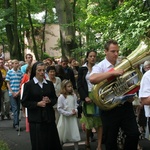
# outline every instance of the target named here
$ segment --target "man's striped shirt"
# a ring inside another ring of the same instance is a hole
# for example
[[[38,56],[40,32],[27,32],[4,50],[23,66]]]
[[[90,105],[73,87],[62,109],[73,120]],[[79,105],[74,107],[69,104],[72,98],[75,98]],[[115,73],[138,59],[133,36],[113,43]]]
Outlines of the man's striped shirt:
[[[6,79],[5,80],[9,82],[10,86],[10,87],[12,90],[12,91],[16,93],[17,92],[20,90],[20,84],[23,76],[23,72],[22,74],[21,70],[14,71],[16,70],[12,69],[8,71],[6,77]],[[11,94],[9,90],[9,96],[13,95]]]

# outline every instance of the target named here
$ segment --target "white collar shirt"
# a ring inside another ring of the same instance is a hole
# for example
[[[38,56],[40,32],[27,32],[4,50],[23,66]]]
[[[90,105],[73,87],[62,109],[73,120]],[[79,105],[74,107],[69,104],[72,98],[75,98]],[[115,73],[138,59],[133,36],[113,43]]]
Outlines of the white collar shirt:
[[[90,75],[94,74],[95,73],[102,73],[106,72],[112,68],[114,68],[114,64],[113,66],[106,58],[97,64],[93,66],[92,71]]]
[[[38,84],[42,89],[43,87],[44,82],[46,84],[48,84],[46,80],[44,78],[42,82],[38,82],[40,81],[35,77],[34,76],[33,80],[35,84]]]
[[[88,87],[88,91],[91,92],[93,87],[93,85],[89,80],[90,75],[91,71],[90,73],[89,69],[85,77]],[[87,67],[88,68],[87,63],[86,62],[83,66],[83,67]],[[92,68],[93,70],[93,67]]]

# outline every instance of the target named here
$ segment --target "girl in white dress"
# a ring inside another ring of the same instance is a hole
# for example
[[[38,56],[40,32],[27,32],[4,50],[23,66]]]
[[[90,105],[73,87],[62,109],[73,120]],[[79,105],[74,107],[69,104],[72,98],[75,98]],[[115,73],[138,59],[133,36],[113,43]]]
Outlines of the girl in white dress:
[[[57,126],[60,139],[61,142],[64,143],[70,142],[74,142],[74,144],[75,150],[78,150],[78,142],[81,140],[79,130],[77,119],[77,105],[78,107],[77,101],[77,97],[74,93],[72,84],[70,80],[63,80],[61,86],[61,93],[59,97],[58,98],[58,103],[57,107],[58,111],[60,114],[59,120]]]

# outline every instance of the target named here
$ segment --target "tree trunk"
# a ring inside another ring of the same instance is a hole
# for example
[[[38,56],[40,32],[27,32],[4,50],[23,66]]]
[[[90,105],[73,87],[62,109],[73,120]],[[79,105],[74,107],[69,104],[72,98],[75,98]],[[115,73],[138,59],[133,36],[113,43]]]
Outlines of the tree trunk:
[[[61,40],[62,56],[65,56],[70,57],[71,55],[71,50],[72,50],[77,47],[76,44],[75,39],[75,35],[74,18],[73,13],[75,5],[75,1],[71,3],[69,0],[55,0],[56,10],[59,22],[60,28],[60,36]]]
[[[5,16],[4,19],[5,20],[7,21],[5,22],[9,22],[9,17],[12,15],[13,17],[13,24],[8,23],[8,24],[5,25],[7,37],[9,50],[11,59],[15,59],[13,58],[20,60],[22,59],[21,50],[20,44],[19,42],[18,31],[17,26],[18,28],[17,15],[17,9],[16,0],[15,0],[13,1],[12,2],[12,9],[14,10],[13,12],[10,16],[10,13],[9,16]],[[7,9],[11,9],[11,5],[9,0],[5,0],[5,8]]]
[[[9,23],[5,25],[7,37],[8,43],[8,51],[10,52],[10,56],[12,56],[13,52],[12,54],[13,44],[13,38],[14,40],[12,29],[12,24],[9,24]],[[9,0],[5,0],[5,9],[9,9],[10,8],[10,4]],[[7,23],[8,21],[6,20],[9,20],[9,16],[5,16],[4,19],[4,21],[5,19]]]
[[[13,16],[14,20],[13,30],[14,36],[14,40],[13,53],[11,57],[16,59],[21,60],[22,56],[21,58],[21,49],[19,41],[18,32],[18,28],[17,30],[18,26],[18,24],[17,17],[18,19],[17,15],[18,17],[17,12],[17,4],[16,6],[17,1],[15,0],[13,2],[13,6],[12,4],[14,12]]]
[[[47,20],[47,9],[46,7],[44,21],[43,26],[42,37],[41,50],[41,58],[43,61],[43,52],[46,52],[45,37],[45,32],[47,31],[45,31]]]
[[[30,9],[29,7],[28,12],[28,18],[31,28],[31,34],[33,42],[33,51],[35,55],[37,61],[38,59],[39,61],[39,55],[38,54],[36,42],[34,34],[34,29],[31,16],[30,12],[29,8]],[[30,5],[30,0],[28,0],[28,1]]]

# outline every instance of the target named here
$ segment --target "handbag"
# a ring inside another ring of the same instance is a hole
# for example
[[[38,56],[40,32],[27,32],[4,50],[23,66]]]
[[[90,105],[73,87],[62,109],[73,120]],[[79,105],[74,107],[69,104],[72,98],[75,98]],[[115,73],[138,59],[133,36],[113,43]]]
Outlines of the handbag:
[[[83,105],[83,111],[84,115],[88,117],[93,116],[100,116],[100,110],[98,106],[94,103],[92,102],[93,103],[88,103],[84,102]]]

